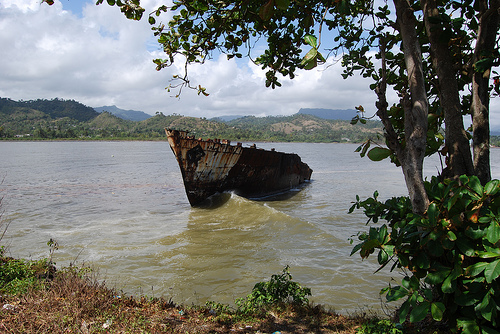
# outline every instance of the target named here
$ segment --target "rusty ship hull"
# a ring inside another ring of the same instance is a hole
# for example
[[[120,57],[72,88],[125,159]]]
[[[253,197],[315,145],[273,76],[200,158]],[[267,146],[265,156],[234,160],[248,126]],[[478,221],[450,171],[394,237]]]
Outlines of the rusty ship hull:
[[[246,198],[258,198],[280,193],[294,188],[310,179],[312,171],[307,164],[303,163],[297,154],[279,152],[272,150],[265,150],[252,147],[243,147],[240,143],[233,145],[228,141],[196,139],[185,131],[172,130],[166,129],[168,141],[179,165],[189,203],[193,206],[201,205],[206,199],[215,194],[229,191]]]

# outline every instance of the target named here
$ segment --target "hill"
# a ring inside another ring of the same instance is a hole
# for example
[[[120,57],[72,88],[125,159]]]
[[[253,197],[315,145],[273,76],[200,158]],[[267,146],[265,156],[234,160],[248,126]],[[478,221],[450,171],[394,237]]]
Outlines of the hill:
[[[336,142],[359,142],[376,136],[382,132],[381,122],[369,121],[365,124],[352,125],[346,120],[330,120],[303,113],[299,113],[291,116],[277,116],[263,117],[247,116],[225,121],[218,119],[209,120],[205,118],[188,117],[176,114],[167,116],[160,112],[153,116],[141,121],[126,120],[106,111],[99,112],[76,101],[59,99],[28,101],[15,101],[8,99],[0,99],[0,139],[83,139],[160,140],[165,140],[164,127],[190,131],[195,136],[205,138],[223,138],[235,141],[269,141]]]
[[[148,114],[141,111],[129,110],[120,109],[114,105],[112,106],[108,106],[98,107],[94,108],[94,110],[100,113],[104,112],[108,112],[118,117],[126,120],[137,121],[142,121],[152,117],[152,116]]]
[[[349,121],[358,114],[355,109],[337,109],[305,108],[301,108],[298,113],[301,114],[306,114],[315,116],[319,118],[335,120],[345,120]]]
[[[78,121],[88,121],[99,115],[94,109],[72,100],[64,100],[56,98],[51,100],[44,100],[16,101],[6,98],[0,98],[0,114],[6,115],[10,115],[21,112],[29,114],[33,112],[40,112],[46,115],[52,119],[62,118],[66,117],[74,119]]]
[[[380,122],[376,121],[368,121],[365,125],[360,124],[352,125],[348,120],[332,120],[324,119],[308,114],[297,113],[291,116],[276,116],[262,117],[248,116],[236,119],[225,124],[240,131],[242,140],[247,140],[247,138],[257,138],[253,140],[276,141],[281,141],[286,142],[290,141],[311,142],[360,142],[369,138],[373,138],[382,133],[382,127]]]

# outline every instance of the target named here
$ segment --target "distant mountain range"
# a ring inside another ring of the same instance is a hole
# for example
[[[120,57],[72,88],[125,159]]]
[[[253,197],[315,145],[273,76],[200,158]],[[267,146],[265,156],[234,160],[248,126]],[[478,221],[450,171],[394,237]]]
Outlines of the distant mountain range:
[[[108,112],[116,116],[126,120],[135,121],[143,121],[153,116],[141,111],[129,110],[120,109],[114,105],[112,106],[107,106],[92,108],[96,111],[100,113],[104,112]]]
[[[315,116],[319,118],[325,119],[336,120],[345,120],[349,121],[358,114],[355,109],[334,109],[312,108],[301,108],[298,113],[301,114],[306,114]]]
[[[370,121],[365,124],[350,125],[349,119],[343,120],[324,119],[313,115],[313,111],[308,110],[289,116],[270,116],[266,117],[244,116],[225,117],[210,121],[205,118],[189,117],[176,114],[166,116],[161,111],[152,116],[139,111],[123,110],[115,106],[92,108],[73,100],[54,99],[50,100],[42,99],[26,101],[16,101],[6,98],[0,98],[0,139],[73,139],[86,140],[115,139],[128,140],[132,139],[165,140],[164,128],[172,128],[190,131],[191,134],[204,138],[222,138],[241,141],[267,141],[336,142],[359,142],[375,137],[382,132],[381,122]],[[332,117],[332,114],[325,116],[325,110],[321,110],[323,117]],[[143,119],[138,121],[129,119]]]
[[[357,114],[356,110],[352,109],[336,109],[314,108],[301,108],[297,114],[302,114],[311,115],[322,119],[335,120],[342,120],[351,121]],[[227,123],[240,118],[247,117],[242,115],[227,115],[211,118],[210,120],[214,121],[225,122]]]

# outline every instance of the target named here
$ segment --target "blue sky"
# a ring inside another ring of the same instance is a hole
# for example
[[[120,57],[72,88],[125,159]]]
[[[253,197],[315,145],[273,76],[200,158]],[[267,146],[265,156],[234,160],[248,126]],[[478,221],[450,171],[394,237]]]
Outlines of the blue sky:
[[[80,17],[82,17],[82,9],[85,3],[86,4],[95,4],[95,1],[83,0],[62,0],[60,1],[63,7],[63,9],[70,11],[74,14]]]

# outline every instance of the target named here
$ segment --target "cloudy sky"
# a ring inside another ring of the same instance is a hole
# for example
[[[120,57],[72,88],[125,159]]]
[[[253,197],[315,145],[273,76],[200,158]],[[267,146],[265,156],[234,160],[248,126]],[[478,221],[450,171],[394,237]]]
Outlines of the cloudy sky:
[[[294,80],[283,80],[283,87],[273,90],[264,86],[264,72],[248,61],[228,61],[225,56],[218,57],[201,66],[191,67],[190,76],[192,82],[205,86],[210,96],[198,96],[195,91],[184,90],[179,100],[165,90],[174,74],[181,73],[179,68],[170,68],[157,72],[152,60],[162,55],[146,20],[138,22],[127,20],[116,7],[111,7],[105,4],[96,7],[95,0],[57,0],[53,6],[41,4],[39,0],[0,0],[0,96],[15,100],[46,99],[59,98],[76,100],[92,107],[115,105],[120,108],[138,110],[153,114],[158,111],[168,114],[176,113],[189,116],[210,117],[222,115],[292,115],[302,108],[352,109],[359,104],[374,112],[375,95],[368,90],[368,82],[358,79],[342,80],[339,67],[300,72]],[[151,10],[160,0],[142,0],[143,6]]]
[[[341,69],[337,65],[299,72],[294,80],[282,80],[283,86],[274,90],[265,87],[264,72],[247,60],[236,62],[227,60],[225,56],[220,56],[200,66],[191,66],[190,71],[190,80],[207,88],[210,97],[198,96],[195,91],[184,90],[179,100],[165,89],[174,74],[182,73],[181,68],[168,68],[158,72],[151,60],[163,56],[146,19],[137,22],[126,19],[117,7],[111,7],[106,4],[95,6],[95,0],[56,0],[54,5],[41,4],[39,0],[0,0],[0,96],[15,100],[46,99],[58,98],[75,100],[92,107],[115,105],[120,108],[138,110],[151,114],[162,112],[167,115],[174,113],[191,116],[208,117],[227,115],[292,115],[302,108],[352,109],[356,106],[363,105],[370,115],[374,113],[375,94],[368,89],[370,82],[358,77],[345,80],[340,77]],[[148,13],[165,0],[141,0]]]

